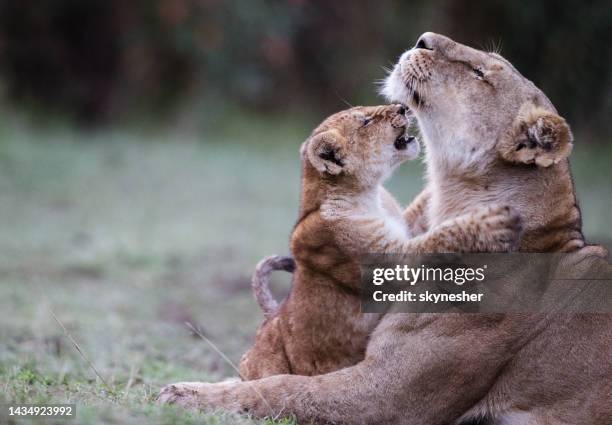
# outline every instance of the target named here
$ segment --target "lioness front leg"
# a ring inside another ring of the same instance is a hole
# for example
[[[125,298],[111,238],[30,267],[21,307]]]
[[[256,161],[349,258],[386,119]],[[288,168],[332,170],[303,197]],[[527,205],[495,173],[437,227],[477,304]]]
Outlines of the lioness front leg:
[[[169,385],[162,390],[158,398],[159,402],[176,404],[189,408],[214,411],[220,409],[249,414],[259,417],[295,417],[302,422],[350,424],[407,424],[430,425],[453,422],[484,395],[502,368],[517,349],[514,342],[524,330],[515,322],[507,320],[501,315],[496,316],[447,314],[443,315],[418,315],[392,314],[385,317],[373,335],[365,360],[355,366],[319,376],[278,375],[248,382],[225,382],[214,384],[186,382]]]

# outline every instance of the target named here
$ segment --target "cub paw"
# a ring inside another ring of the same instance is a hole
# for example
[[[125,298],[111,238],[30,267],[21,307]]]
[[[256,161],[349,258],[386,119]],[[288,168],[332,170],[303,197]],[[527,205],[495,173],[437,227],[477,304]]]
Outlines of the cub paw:
[[[532,138],[518,144],[517,149],[514,153],[512,161],[527,164],[535,164],[541,167],[546,168],[552,165],[560,162],[569,156],[571,145],[565,145],[559,146],[553,141],[538,141],[540,139]]]
[[[517,249],[519,244],[522,231],[522,220],[517,211],[510,207],[506,206],[492,206],[483,209],[474,217],[478,225],[480,231],[478,235],[478,250],[485,252],[509,252]]]
[[[507,133],[499,142],[497,148],[502,158],[513,163],[534,164],[543,168],[547,168],[564,160],[570,155],[573,145],[573,136],[569,127],[564,119],[555,113],[538,107],[529,102],[521,107],[513,125]]]

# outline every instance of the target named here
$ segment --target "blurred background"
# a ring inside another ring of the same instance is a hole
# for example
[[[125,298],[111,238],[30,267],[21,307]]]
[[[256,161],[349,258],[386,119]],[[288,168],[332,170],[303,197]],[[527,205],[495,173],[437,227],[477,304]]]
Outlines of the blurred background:
[[[374,2],[307,0],[137,0],[128,2],[119,0],[3,0],[0,4],[0,73],[6,104],[48,116],[61,117],[82,125],[117,125],[139,118],[168,124],[187,119],[199,131],[206,129],[222,110],[234,106],[264,114],[310,113],[318,117],[338,109],[343,98],[352,103],[378,102],[373,84],[405,49],[413,45],[418,35],[427,30],[444,33],[459,41],[488,50],[500,50],[521,72],[543,89],[578,131],[587,133],[590,141],[609,133],[612,102],[612,30],[612,6],[605,0],[582,1],[576,0],[523,2],[508,0],[481,1],[457,0],[410,1],[381,0]]]
[[[184,324],[193,323],[236,363],[250,342],[262,317],[250,294],[249,277],[255,263],[265,255],[288,252],[288,237],[297,214],[299,182],[299,145],[325,116],[350,104],[380,104],[376,86],[403,51],[412,46],[423,31],[435,31],[481,49],[497,50],[545,92],[574,129],[576,141],[572,164],[588,240],[611,245],[612,237],[612,144],[610,138],[612,107],[612,5],[609,1],[423,0],[419,1],[227,0],[0,0],[0,342],[0,400],[78,402],[80,423],[164,423],[236,423],[236,418],[201,418],[151,405],[152,398],[162,384],[183,379],[216,380],[236,372]],[[406,204],[422,188],[422,163],[405,164],[387,186]],[[52,310],[100,373],[98,377],[52,317]],[[280,296],[288,289],[288,276],[275,276],[274,286]]]

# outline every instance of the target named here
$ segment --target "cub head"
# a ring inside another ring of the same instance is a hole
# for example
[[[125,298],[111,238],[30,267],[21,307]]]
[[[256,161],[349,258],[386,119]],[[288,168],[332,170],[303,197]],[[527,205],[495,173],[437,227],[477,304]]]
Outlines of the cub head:
[[[312,166],[322,178],[332,181],[342,181],[360,188],[375,186],[389,176],[398,165],[407,160],[417,158],[419,151],[419,145],[415,138],[408,135],[407,130],[410,124],[407,109],[400,105],[383,105],[385,106],[357,107],[339,112],[329,117],[313,131],[302,147],[302,159]]]
[[[418,40],[415,47],[404,53],[387,79],[382,92],[388,99],[411,106],[419,122],[422,133],[433,155],[444,160],[449,168],[459,165],[491,164],[493,158],[512,163],[530,164],[535,167],[548,167],[567,158],[572,149],[572,134],[565,120],[559,116],[548,98],[532,83],[521,75],[509,62],[499,55],[474,49],[437,34],[425,33]]]

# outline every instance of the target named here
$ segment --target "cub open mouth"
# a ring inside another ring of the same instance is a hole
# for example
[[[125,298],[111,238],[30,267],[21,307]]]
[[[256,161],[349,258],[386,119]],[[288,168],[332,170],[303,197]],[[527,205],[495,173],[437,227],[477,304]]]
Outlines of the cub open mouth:
[[[394,147],[398,150],[405,150],[409,144],[415,141],[415,137],[402,134],[396,139],[394,143]]]

